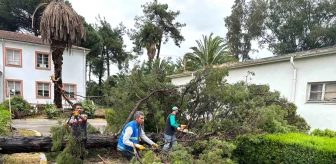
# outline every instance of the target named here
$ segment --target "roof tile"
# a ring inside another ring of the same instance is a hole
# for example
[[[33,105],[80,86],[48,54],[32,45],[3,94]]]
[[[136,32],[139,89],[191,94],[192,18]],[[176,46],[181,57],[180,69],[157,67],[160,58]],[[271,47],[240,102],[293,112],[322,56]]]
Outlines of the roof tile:
[[[43,43],[42,39],[38,37],[32,35],[21,33],[8,31],[0,30],[0,39],[4,39],[16,41],[31,43],[39,44],[44,45],[48,45],[44,43]],[[77,46],[72,46],[73,49],[84,50],[89,50],[89,49]]]

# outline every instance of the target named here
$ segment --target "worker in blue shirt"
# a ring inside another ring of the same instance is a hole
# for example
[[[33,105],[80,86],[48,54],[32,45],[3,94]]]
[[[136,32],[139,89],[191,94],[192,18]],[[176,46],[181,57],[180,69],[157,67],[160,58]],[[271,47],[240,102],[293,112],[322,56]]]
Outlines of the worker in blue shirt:
[[[137,148],[144,151],[145,147],[144,146],[139,144],[139,138],[143,139],[142,140],[156,148],[158,147],[158,145],[148,138],[145,133],[141,127],[141,126],[144,122],[144,113],[140,111],[136,111],[134,115],[134,120],[125,125],[119,139],[118,143],[117,148],[121,153],[127,160],[131,161],[135,154],[134,153],[134,148]]]
[[[164,133],[164,137],[165,143],[163,150],[166,151],[172,146],[172,150],[174,150],[173,148],[177,143],[175,134],[176,130],[182,130],[181,126],[182,127],[185,128],[185,125],[182,125],[176,122],[176,116],[179,110],[179,108],[175,106],[172,109],[172,113],[168,115],[166,122]]]

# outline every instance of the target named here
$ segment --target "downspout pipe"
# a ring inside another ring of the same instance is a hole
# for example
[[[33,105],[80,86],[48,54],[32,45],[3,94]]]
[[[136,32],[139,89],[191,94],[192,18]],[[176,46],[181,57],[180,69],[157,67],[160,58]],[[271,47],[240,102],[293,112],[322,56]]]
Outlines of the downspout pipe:
[[[2,71],[3,89],[2,95],[3,93],[2,101],[5,101],[6,95],[6,86],[5,81],[6,83],[5,78],[5,61],[3,61],[2,66],[3,67]],[[5,46],[4,40],[5,39],[1,38],[2,49],[3,55],[3,60],[6,58],[4,58],[5,52],[5,48],[4,50]]]
[[[290,61],[291,64],[293,68],[293,77],[292,86],[292,90],[291,99],[292,103],[295,103],[296,90],[297,74],[297,67],[295,66],[294,59],[295,56],[291,56]]]
[[[86,84],[87,84],[86,80],[87,72],[86,61],[86,57],[89,52],[88,52],[85,50],[83,51],[84,55],[83,59],[83,63],[85,70],[84,68],[83,82],[84,80],[83,91],[83,96],[86,97]]]

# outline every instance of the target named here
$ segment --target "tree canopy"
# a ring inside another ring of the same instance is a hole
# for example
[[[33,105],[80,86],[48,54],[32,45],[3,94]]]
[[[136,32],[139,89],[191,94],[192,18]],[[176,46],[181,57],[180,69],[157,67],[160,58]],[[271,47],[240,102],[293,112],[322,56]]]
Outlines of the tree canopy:
[[[33,29],[32,24],[32,16],[36,7],[41,3],[49,3],[53,0],[0,0],[0,30],[13,31],[13,32],[18,31],[33,33],[36,36],[40,34],[39,28],[40,26],[40,18],[42,14],[44,8],[39,9],[35,15],[35,21],[34,23],[35,25]],[[64,0],[66,4],[71,7],[71,3],[67,0]]]
[[[225,26],[228,28],[227,39],[232,52],[237,58],[241,56],[242,60],[250,60],[249,53],[253,50],[251,44],[253,41],[258,42],[259,47],[266,47],[276,55],[281,55],[289,53],[331,46],[336,44],[336,38],[335,33],[336,27],[335,12],[336,10],[334,1],[328,0],[321,1],[319,0],[294,0],[290,1],[272,0],[253,0],[249,1],[241,0],[235,0],[232,10],[231,15],[225,18]]]
[[[129,32],[130,37],[133,42],[134,46],[134,51],[138,53],[142,53],[144,48],[146,48],[149,61],[153,61],[154,57],[159,58],[162,44],[168,42],[171,37],[174,41],[176,46],[180,46],[181,42],[185,40],[180,31],[185,24],[179,22],[175,22],[176,17],[181,13],[178,11],[174,11],[168,10],[168,5],[159,3],[155,0],[154,2],[150,2],[142,5],[144,16],[135,16],[135,29],[131,29]]]
[[[195,77],[189,84],[182,86],[173,86],[167,76],[167,66],[166,61],[160,61],[156,60],[151,68],[152,71],[145,71],[149,68],[144,65],[136,67],[129,76],[114,77],[113,86],[109,85],[104,89],[104,99],[112,104],[112,110],[107,111],[107,118],[110,129],[115,132],[121,128],[123,122],[137,103],[140,100],[150,95],[150,97],[142,102],[137,109],[144,111],[147,118],[145,126],[146,131],[159,132],[163,130],[166,117],[171,111],[172,106],[179,106],[181,110],[181,116],[178,117],[178,122],[189,125],[187,127],[201,137],[207,137],[211,135],[222,134],[228,139],[234,138],[238,135],[254,133],[280,133],[296,131],[302,131],[306,132],[309,128],[304,119],[296,114],[296,106],[285,99],[280,97],[280,93],[271,91],[268,85],[258,85],[252,84],[242,81],[232,84],[228,84],[225,79],[229,72],[225,68],[207,69],[198,72]],[[254,75],[249,73],[247,76]]]

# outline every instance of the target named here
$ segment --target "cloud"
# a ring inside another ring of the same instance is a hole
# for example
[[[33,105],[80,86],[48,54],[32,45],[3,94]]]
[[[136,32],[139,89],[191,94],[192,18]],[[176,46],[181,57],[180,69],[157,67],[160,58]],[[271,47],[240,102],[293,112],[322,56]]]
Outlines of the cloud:
[[[231,12],[231,8],[235,0],[158,0],[159,2],[168,4],[170,10],[175,11],[179,10],[180,14],[176,20],[187,25],[181,31],[185,39],[185,41],[181,43],[181,47],[177,47],[172,40],[162,46],[161,53],[161,57],[171,57],[174,59],[181,57],[186,53],[190,51],[189,48],[196,45],[195,40],[202,39],[202,35],[208,35],[212,32],[216,35],[223,37],[225,37],[227,30],[224,25],[224,17],[229,16]],[[137,16],[143,15],[141,6],[147,2],[152,2],[152,0],[95,0],[94,2],[87,0],[71,0],[72,6],[80,15],[84,16],[87,22],[92,23],[96,22],[95,18],[100,14],[103,17],[110,23],[113,28],[121,22],[129,29],[134,27],[134,17]],[[257,58],[271,56],[270,52],[264,50],[256,56],[259,57]],[[125,43],[127,46],[127,50],[131,51],[132,43],[125,35]],[[147,59],[146,54],[145,54],[140,58],[143,60]],[[114,69],[113,72],[117,72]]]

